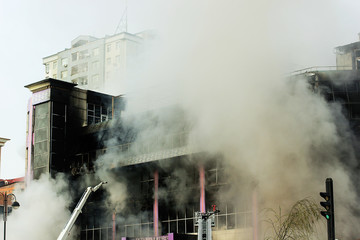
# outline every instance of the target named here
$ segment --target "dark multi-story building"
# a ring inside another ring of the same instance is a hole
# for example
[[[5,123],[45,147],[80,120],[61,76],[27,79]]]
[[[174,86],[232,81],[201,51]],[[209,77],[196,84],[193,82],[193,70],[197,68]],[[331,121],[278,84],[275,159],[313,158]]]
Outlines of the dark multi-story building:
[[[84,188],[79,187],[85,175],[96,183],[97,179],[109,181],[108,191],[96,192],[88,201],[78,222],[80,226],[80,239],[120,239],[124,237],[143,237],[164,236],[169,239],[169,233],[195,235],[197,231],[194,212],[211,210],[215,207],[221,211],[215,216],[214,240],[221,235],[231,239],[241,235],[251,238],[255,234],[256,204],[250,187],[249,194],[243,194],[240,201],[237,196],[221,198],[226,191],[229,196],[230,182],[221,156],[203,153],[189,147],[189,125],[184,112],[176,106],[129,115],[124,114],[125,99],[121,96],[112,96],[78,88],[74,84],[53,79],[47,79],[26,86],[32,93],[28,111],[27,165],[26,176],[27,180],[39,178],[42,173],[54,176],[59,172],[67,174],[71,179],[73,188],[78,188],[79,197]]]

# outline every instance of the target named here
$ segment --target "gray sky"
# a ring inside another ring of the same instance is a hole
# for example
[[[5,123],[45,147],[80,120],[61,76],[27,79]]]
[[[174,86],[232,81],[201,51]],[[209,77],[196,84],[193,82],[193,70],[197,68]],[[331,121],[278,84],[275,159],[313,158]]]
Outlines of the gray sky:
[[[70,42],[79,35],[92,35],[96,37],[102,37],[113,34],[119,22],[125,7],[125,0],[108,0],[102,1],[92,0],[60,1],[38,0],[19,0],[10,1],[0,0],[0,70],[1,74],[0,83],[0,95],[1,99],[0,110],[0,137],[12,139],[3,147],[1,173],[0,178],[11,178],[23,176],[25,163],[25,145],[26,115],[27,101],[32,94],[23,86],[44,79],[44,67],[42,63],[42,58],[70,47]],[[295,50],[288,53],[292,70],[313,66],[327,66],[335,64],[334,47],[357,41],[358,37],[360,18],[360,2],[356,0],[320,0],[316,1],[300,0],[291,1],[281,0],[275,0],[273,5],[268,0],[268,32],[263,34],[270,34],[274,30],[280,28],[287,33],[279,38],[274,35],[274,44],[290,45]],[[167,16],[173,16],[177,15],[176,6],[183,4],[185,9],[190,9],[194,10],[191,1],[137,0],[128,0],[128,32],[135,33],[143,30],[156,28],[157,24],[167,22]],[[182,21],[187,22],[186,14],[178,17],[180,27]],[[271,56],[263,56],[268,58],[271,62]]]

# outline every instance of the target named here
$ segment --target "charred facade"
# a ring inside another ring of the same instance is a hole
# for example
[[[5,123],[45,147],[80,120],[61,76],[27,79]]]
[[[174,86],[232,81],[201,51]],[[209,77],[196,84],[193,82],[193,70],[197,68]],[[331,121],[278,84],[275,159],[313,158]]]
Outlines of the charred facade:
[[[116,239],[137,237],[169,236],[169,233],[196,235],[195,212],[211,210],[215,204],[220,213],[215,216],[214,240],[225,233],[231,238],[241,235],[251,237],[254,233],[254,221],[256,213],[256,201],[253,201],[253,187],[239,196],[230,189],[238,183],[228,177],[229,170],[220,155],[212,155],[192,149],[189,144],[190,125],[184,112],[177,106],[124,116],[125,100],[123,96],[112,96],[78,88],[73,84],[53,79],[48,79],[25,86],[33,92],[28,109],[28,131],[26,180],[38,179],[42,173],[54,176],[60,172],[67,174],[73,183],[71,187],[80,195],[84,177],[95,182],[100,178],[98,172],[104,171],[111,181],[121,183],[122,188],[99,192],[90,197],[78,222],[80,229],[80,239]],[[124,196],[110,203],[111,194],[121,190]]]

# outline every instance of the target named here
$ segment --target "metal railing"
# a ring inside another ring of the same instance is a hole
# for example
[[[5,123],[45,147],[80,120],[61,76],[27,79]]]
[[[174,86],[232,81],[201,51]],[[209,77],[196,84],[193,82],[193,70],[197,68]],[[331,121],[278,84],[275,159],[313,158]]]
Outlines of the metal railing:
[[[137,163],[142,162],[146,162],[158,159],[160,159],[165,155],[169,157],[175,157],[173,156],[183,155],[188,151],[187,146],[189,132],[179,132],[181,133],[172,134],[165,136],[161,136],[151,139],[151,141],[137,141],[113,146],[102,149],[101,148],[102,154],[113,153],[121,154],[121,165],[125,165]]]
[[[298,75],[310,72],[327,71],[344,70],[353,70],[352,66],[313,66],[315,67],[311,67],[303,69],[301,69],[287,74],[291,76]]]

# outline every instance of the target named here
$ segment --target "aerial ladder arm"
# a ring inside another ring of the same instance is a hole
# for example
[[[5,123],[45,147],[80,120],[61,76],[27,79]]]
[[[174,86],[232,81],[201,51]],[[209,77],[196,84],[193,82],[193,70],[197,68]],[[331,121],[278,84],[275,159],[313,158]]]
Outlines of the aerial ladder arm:
[[[99,184],[94,187],[88,187],[83,194],[81,198],[73,211],[69,221],[67,223],[62,231],[58,237],[57,240],[65,240],[70,234],[70,232],[83,207],[91,193],[97,191],[101,186],[102,185],[108,183],[106,182],[100,182]]]

